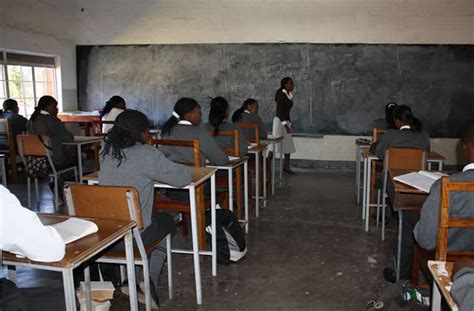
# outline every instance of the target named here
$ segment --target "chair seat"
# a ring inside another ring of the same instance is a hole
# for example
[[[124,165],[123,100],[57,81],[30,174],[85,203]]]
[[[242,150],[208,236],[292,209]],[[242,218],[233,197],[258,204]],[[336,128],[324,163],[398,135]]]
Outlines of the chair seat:
[[[126,255],[125,250],[110,250],[104,254],[100,257],[101,259],[112,260],[121,260],[126,261]],[[147,246],[145,246],[145,251],[148,256],[157,246],[158,246],[161,241],[162,240],[158,240],[153,243]],[[138,249],[134,249],[134,260],[137,261],[141,261],[142,259],[140,253]]]

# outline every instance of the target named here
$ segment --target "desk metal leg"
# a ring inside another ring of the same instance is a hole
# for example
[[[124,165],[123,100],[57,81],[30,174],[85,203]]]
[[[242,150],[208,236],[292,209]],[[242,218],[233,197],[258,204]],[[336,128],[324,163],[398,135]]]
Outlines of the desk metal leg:
[[[272,148],[273,152],[272,161],[272,195],[276,194],[275,193],[275,167],[276,159],[275,161],[276,155],[276,143],[274,142],[272,142]]]
[[[368,158],[367,161],[367,167],[366,186],[366,195],[365,214],[365,231],[368,232],[368,231],[370,216],[369,211],[370,213],[370,205],[371,193],[370,195],[371,187],[371,162]]]
[[[259,161],[260,161],[258,152],[257,154],[256,152],[255,157],[256,168],[255,171],[255,185],[256,183],[255,192],[255,208],[256,218],[260,217],[259,216],[259,172]]]
[[[0,158],[0,164],[2,183],[6,188],[7,186],[6,169],[5,164],[5,160],[4,158]]]
[[[365,216],[366,192],[366,188],[367,170],[367,160],[365,157],[363,160],[364,164],[363,179],[363,191],[362,210],[362,219],[365,220],[366,214]]]
[[[244,192],[245,216],[245,222],[246,220],[245,229],[246,233],[248,233],[249,227],[249,212],[248,197],[249,199],[248,192],[248,161],[247,159],[244,163]]]
[[[265,152],[260,153],[262,154],[263,168],[262,166],[263,174],[262,186],[263,190],[263,206],[266,207],[267,207],[267,174],[266,163],[266,159]]]
[[[443,169],[443,161],[440,161],[439,164],[439,171],[442,171]]]
[[[83,179],[82,181],[83,175],[82,160],[82,156],[81,145],[79,144],[78,143],[77,147],[78,165],[79,181],[82,185]]]
[[[280,148],[280,161],[279,161],[280,166],[279,175],[280,173],[279,179],[280,177],[280,182],[282,181],[283,171],[283,144],[282,146],[283,141],[281,141],[279,142]]]
[[[76,311],[76,300],[74,287],[73,274],[73,270],[71,269],[65,268],[62,273],[63,277],[64,293],[65,296],[66,310],[71,311]]]
[[[396,266],[396,280],[399,281],[400,277],[401,254],[402,235],[403,211],[401,210],[398,211],[399,216],[399,220],[398,237],[397,251]]]
[[[8,279],[14,283],[17,283],[16,270],[16,266],[9,265],[8,267],[7,265],[8,273]]]
[[[431,170],[432,164],[431,162],[427,162],[427,169],[430,170]]]
[[[90,311],[92,310],[91,291],[90,269],[90,268],[88,263],[86,263],[84,269],[85,290],[86,292],[86,310]]]
[[[191,228],[192,241],[193,247],[193,255],[195,276],[196,296],[197,304],[200,305],[202,304],[202,291],[201,284],[200,263],[199,254],[198,231],[197,225],[196,196],[196,191],[195,187],[190,187],[189,191],[190,199]],[[215,235],[215,232],[212,233]]]
[[[356,188],[357,202],[359,205],[360,201],[360,175],[361,171],[360,158],[360,145],[357,145],[356,150]]]
[[[135,270],[134,259],[133,245],[132,236],[132,232],[133,231],[129,230],[124,237],[127,264],[127,273],[129,289],[130,307],[131,311],[137,311],[138,309],[137,295],[136,284]]]
[[[217,242],[216,238],[217,234],[216,229],[216,192],[215,175],[214,173],[211,177],[211,228],[212,232],[211,236],[212,240],[212,275],[215,276],[217,275]],[[232,170],[230,170],[230,174],[229,174],[231,177]]]
[[[431,311],[440,311],[441,309],[441,295],[438,287],[435,281],[433,281],[432,290],[432,294]]]
[[[231,167],[228,171],[228,180],[229,198],[229,210],[233,212],[234,211],[233,206],[234,199],[233,198],[233,170]]]

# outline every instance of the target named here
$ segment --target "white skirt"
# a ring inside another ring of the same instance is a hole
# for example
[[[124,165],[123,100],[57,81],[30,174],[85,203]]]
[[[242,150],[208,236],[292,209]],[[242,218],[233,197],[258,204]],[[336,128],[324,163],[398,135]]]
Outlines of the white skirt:
[[[285,154],[290,153],[295,153],[296,149],[294,143],[291,133],[287,133],[285,128],[282,124],[281,121],[278,117],[275,117],[273,121],[272,135],[275,136],[283,136],[283,139],[281,143],[276,144],[276,152],[280,154],[280,152]],[[281,150],[280,146],[281,144],[282,149],[281,151],[280,148]],[[290,127],[291,129],[291,124]]]

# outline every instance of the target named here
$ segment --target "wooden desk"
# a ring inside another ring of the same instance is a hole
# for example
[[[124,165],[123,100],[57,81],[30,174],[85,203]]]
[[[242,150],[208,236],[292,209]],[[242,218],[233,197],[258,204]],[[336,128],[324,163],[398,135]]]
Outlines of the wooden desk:
[[[264,151],[265,151],[268,145],[264,144],[260,144],[258,147],[255,145],[249,148],[248,151],[249,154],[254,154],[255,156],[255,185],[255,202],[256,218],[260,217],[259,216],[259,203],[260,199],[264,199],[262,200],[265,208],[267,203],[266,174],[266,162],[265,155]],[[259,191],[260,187],[260,175],[259,160],[261,156],[263,160],[263,166],[262,170],[263,176],[262,180],[263,182],[263,197],[260,197]]]
[[[433,261],[429,260],[428,263],[428,267],[433,277],[433,289],[431,307],[432,311],[437,311],[441,310],[441,298],[440,291],[445,300],[452,311],[457,311],[458,307],[456,303],[451,295],[450,291],[452,284],[452,273],[454,264],[453,262]]]
[[[62,122],[67,123],[84,123],[85,125],[85,136],[91,136],[90,128],[94,126],[94,122],[101,121],[101,118],[98,112],[89,112],[77,111],[74,111],[70,112],[63,112],[58,114],[57,116]]]
[[[268,135],[266,139],[262,139],[262,141],[271,143],[273,153],[272,162],[272,195],[276,194],[275,193],[275,167],[276,159],[275,161],[276,155],[276,144],[278,143],[280,146],[280,150],[282,150],[282,146],[283,136],[278,136]],[[279,182],[283,181],[282,180],[283,170],[283,154],[284,153],[280,152],[279,159]]]
[[[132,222],[102,219],[88,219],[93,221],[99,228],[98,232],[87,236],[74,242],[67,244],[65,257],[60,261],[47,263],[32,261],[26,258],[20,258],[13,254],[7,252],[3,252],[3,264],[10,266],[22,266],[39,269],[62,272],[63,276],[64,291],[67,310],[76,310],[76,301],[73,274],[73,269],[90,260],[110,246],[121,239],[125,240],[127,260],[128,281],[131,289],[135,289],[131,292],[130,299],[131,310],[138,310],[136,295],[136,290],[135,268],[133,260],[132,231],[136,224]],[[67,220],[68,216],[49,214],[37,214],[45,225],[49,225]],[[90,299],[90,283],[87,288]],[[86,274],[86,281],[90,282],[90,278]]]
[[[5,159],[6,155],[4,154],[0,154],[0,171],[1,181],[4,186],[7,187],[7,181],[6,172]]]
[[[71,146],[75,146],[77,151],[78,167],[79,180],[81,184],[83,180],[82,154],[82,147],[83,145],[94,144],[96,145],[96,150],[95,154],[96,158],[96,169],[98,169],[98,144],[102,141],[102,137],[88,136],[75,136],[73,142],[67,143],[63,143],[63,145]]]
[[[419,212],[428,195],[427,193],[405,184],[393,180],[394,177],[412,172],[412,170],[406,170],[394,169],[388,171],[387,190],[388,197],[391,203],[393,210],[398,212],[399,217],[398,236],[398,242],[396,264],[396,274],[397,280],[399,280],[401,248],[402,233],[403,211],[412,211]]]
[[[173,249],[172,253],[193,254],[194,264],[197,304],[202,304],[202,291],[199,255],[211,256],[212,260],[212,275],[217,276],[217,259],[216,234],[211,234],[212,243],[210,252],[205,250],[206,241],[205,222],[205,216],[206,208],[204,202],[203,190],[201,195],[197,194],[196,189],[199,187],[203,189],[204,183],[211,178],[211,228],[212,232],[216,232],[216,192],[215,173],[218,169],[203,167],[191,167],[192,171],[192,182],[186,186],[181,188],[177,188],[170,185],[158,182],[154,184],[154,188],[185,189],[189,190],[191,222],[192,250],[182,249]],[[98,172],[85,176],[83,180],[87,180],[88,184],[98,184]]]
[[[248,210],[248,159],[249,159],[246,155],[245,157],[232,159],[228,164],[220,166],[211,165],[207,165],[207,167],[214,168],[218,170],[224,170],[228,172],[228,178],[229,200],[229,209],[233,212],[233,171],[239,167],[244,166],[244,216],[245,230],[248,234],[249,215]],[[237,204],[238,208],[237,217],[241,219],[242,202],[241,201],[242,197],[241,194],[242,190],[240,170],[238,170],[237,175],[237,197],[238,199]]]

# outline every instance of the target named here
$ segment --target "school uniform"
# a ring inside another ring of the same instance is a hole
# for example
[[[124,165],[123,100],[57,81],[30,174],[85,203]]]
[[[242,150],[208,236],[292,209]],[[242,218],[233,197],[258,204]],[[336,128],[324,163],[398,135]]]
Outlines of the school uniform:
[[[244,111],[241,115],[241,119],[237,122],[239,123],[246,124],[258,124],[259,128],[259,131],[260,139],[264,139],[267,138],[267,134],[263,126],[263,123],[261,118],[258,114],[250,112],[251,111],[245,110]],[[250,129],[242,129],[243,132],[246,137],[251,137],[255,136],[254,130]]]
[[[273,121],[273,125],[272,134],[275,136],[284,136],[280,148],[280,144],[277,144],[277,151],[285,154],[297,152],[296,151],[294,143],[291,133],[287,133],[285,126],[292,128],[292,125],[290,117],[290,112],[293,105],[292,99],[293,95],[289,93],[284,89],[279,89],[276,93],[275,97],[276,107],[276,116]]]
[[[210,135],[217,143],[222,149],[227,148],[234,148],[234,136],[215,136],[211,133]],[[242,157],[246,155],[248,151],[248,147],[245,135],[242,130],[244,129],[238,129],[239,133],[239,152],[240,152],[239,156]],[[219,131],[233,131],[237,128],[233,124],[225,121],[219,125]],[[211,124],[207,123],[203,127],[209,132],[214,132],[214,128]]]
[[[192,179],[191,169],[182,165],[177,164],[167,159],[163,153],[151,146],[139,143],[133,146],[123,149],[124,157],[121,163],[116,159],[114,159],[108,154],[101,158],[101,168],[99,172],[99,185],[126,186],[131,186],[138,190],[139,197],[144,228],[141,233],[142,239],[145,246],[159,239],[163,239],[167,234],[176,232],[176,226],[171,215],[164,213],[153,213],[154,199],[154,185],[155,181],[166,183],[177,187],[181,187],[190,183]],[[163,263],[166,258],[165,246],[163,242],[149,255],[150,276],[156,287]],[[123,248],[123,242],[117,246],[118,250]]]
[[[28,120],[24,117],[21,115],[8,110],[3,113],[0,117],[4,119],[8,119],[11,127],[12,127],[12,132],[14,139],[18,135],[23,133],[26,132],[26,127]],[[15,141],[16,143],[16,138]]]
[[[453,297],[457,303],[460,311],[467,311],[474,310],[474,267],[465,267],[458,271],[453,277],[453,283],[450,292]]]
[[[430,151],[430,139],[427,133],[423,131],[413,131],[410,126],[406,125],[398,129],[389,130],[383,135],[381,140],[378,143],[376,147],[376,154],[379,159],[383,160],[385,152],[388,148],[415,148],[424,150],[428,152]]]
[[[229,161],[228,157],[218,144],[210,135],[207,129],[201,127],[193,126],[190,121],[181,120],[178,124],[171,129],[171,133],[167,135],[162,134],[162,138],[166,140],[174,140],[191,141],[197,138],[200,142],[200,154],[201,166],[206,166],[206,158],[211,165],[223,165],[228,163]],[[187,164],[194,163],[194,157],[193,148],[186,147],[164,146],[159,146],[159,149],[165,154],[167,158],[174,162]]]
[[[63,167],[75,161],[72,161],[73,153],[69,154],[66,154],[64,148],[63,143],[73,142],[74,136],[57,117],[52,115],[47,112],[42,110],[36,118],[34,122],[30,119],[27,124],[27,130],[28,134],[37,135],[46,135],[51,139],[52,145],[52,153],[53,151],[52,159],[55,166]]]
[[[100,119],[103,121],[115,121],[118,115],[124,111],[123,109],[116,108],[114,107],[106,114]],[[113,126],[113,124],[103,124],[102,127],[102,133],[107,133]]]

